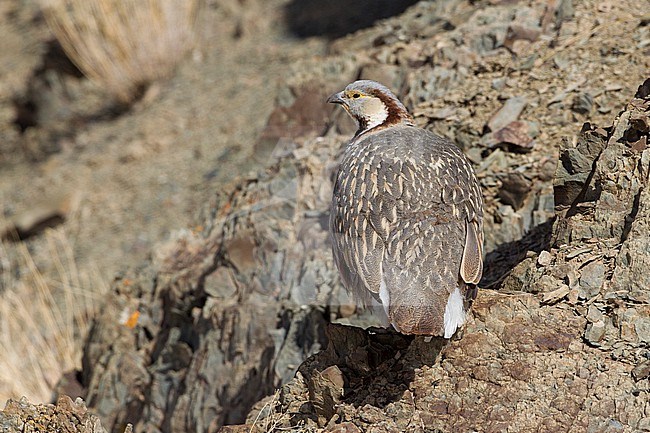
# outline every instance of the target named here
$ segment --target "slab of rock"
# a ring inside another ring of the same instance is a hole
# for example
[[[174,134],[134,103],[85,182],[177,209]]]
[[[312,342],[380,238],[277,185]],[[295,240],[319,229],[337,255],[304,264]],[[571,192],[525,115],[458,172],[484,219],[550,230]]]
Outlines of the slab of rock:
[[[501,181],[502,185],[498,195],[502,202],[511,206],[516,210],[520,209],[531,191],[531,181],[522,174],[521,173],[513,172],[504,177]]]
[[[512,121],[503,127],[495,131],[493,135],[494,139],[499,143],[503,143],[508,145],[515,150],[522,152],[527,152],[531,150],[533,145],[533,139],[529,133],[529,125],[527,122],[517,121]]]
[[[589,93],[580,93],[575,96],[572,103],[571,108],[574,112],[581,114],[588,114],[592,109],[594,102],[593,96]]]
[[[527,101],[525,97],[513,97],[508,99],[500,109],[492,116],[487,125],[491,131],[497,131],[505,127],[509,124],[517,120],[527,104]]]

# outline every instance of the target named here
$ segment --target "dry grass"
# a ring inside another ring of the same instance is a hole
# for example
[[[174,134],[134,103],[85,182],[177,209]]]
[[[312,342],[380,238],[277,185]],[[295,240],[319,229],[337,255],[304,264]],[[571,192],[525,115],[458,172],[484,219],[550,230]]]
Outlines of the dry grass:
[[[58,278],[48,279],[40,272],[24,243],[10,244],[0,244],[0,350],[0,408],[8,398],[27,396],[32,403],[50,401],[54,387],[64,372],[80,368],[83,341],[89,326],[90,318],[97,312],[101,296],[107,289],[96,275],[84,275],[77,269],[70,244],[62,231],[52,230],[46,234],[49,255],[55,266]],[[9,257],[15,257],[13,266]]]
[[[259,411],[256,416],[248,433],[258,433],[256,432],[271,433],[276,432],[281,426],[289,421],[288,415],[282,411],[276,412],[276,408],[279,404],[280,390],[276,390],[274,394],[266,402]]]
[[[136,95],[140,87],[167,76],[194,45],[196,38],[196,28],[201,0],[42,0],[45,16],[50,28],[68,56],[86,76],[98,83],[124,102],[130,102]]]

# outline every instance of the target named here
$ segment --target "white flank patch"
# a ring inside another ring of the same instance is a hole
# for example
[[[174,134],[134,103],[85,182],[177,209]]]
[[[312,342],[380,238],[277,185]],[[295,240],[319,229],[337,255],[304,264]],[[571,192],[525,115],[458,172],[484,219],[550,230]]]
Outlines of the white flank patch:
[[[457,287],[451,295],[450,295],[445,309],[444,320],[444,338],[451,338],[457,329],[464,324],[465,320],[464,302],[460,292]]]
[[[387,317],[391,317],[389,315],[390,299],[390,295],[386,286],[385,279],[384,281],[383,275],[380,283],[380,287],[379,296],[383,307]]]

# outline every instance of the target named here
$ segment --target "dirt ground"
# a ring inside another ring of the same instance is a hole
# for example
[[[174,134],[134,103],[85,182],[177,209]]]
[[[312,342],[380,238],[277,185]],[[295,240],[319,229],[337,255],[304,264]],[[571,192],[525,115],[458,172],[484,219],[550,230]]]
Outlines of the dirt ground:
[[[253,169],[263,162],[255,159],[252,146],[261,132],[274,105],[287,65],[298,59],[323,52],[325,44],[322,40],[305,41],[288,36],[284,27],[275,24],[280,21],[283,2],[214,2],[206,6],[202,19],[202,42],[188,62],[180,66],[176,76],[152,89],[143,101],[118,118],[85,122],[84,117],[94,115],[92,103],[101,103],[101,92],[83,78],[55,71],[32,79],[56,81],[56,85],[29,82],[30,74],[40,67],[44,46],[50,38],[36,10],[17,2],[4,2],[3,38],[21,40],[2,52],[4,64],[17,64],[1,76],[3,80],[19,81],[22,88],[38,87],[40,94],[33,99],[44,101],[38,114],[42,121],[21,134],[14,131],[19,128],[5,119],[2,129],[9,142],[3,143],[0,195],[5,220],[14,221],[38,207],[66,210],[64,229],[73,246],[79,268],[98,267],[103,278],[110,280],[119,268],[141,261],[151,252],[152,246],[175,230],[192,225],[192,219],[207,197],[223,188],[228,181]],[[46,270],[48,258],[42,257],[38,239],[32,239],[29,244],[39,266]],[[69,129],[62,134],[55,122],[64,123]],[[17,92],[5,98],[19,99],[24,96]],[[16,22],[15,12],[26,21]]]

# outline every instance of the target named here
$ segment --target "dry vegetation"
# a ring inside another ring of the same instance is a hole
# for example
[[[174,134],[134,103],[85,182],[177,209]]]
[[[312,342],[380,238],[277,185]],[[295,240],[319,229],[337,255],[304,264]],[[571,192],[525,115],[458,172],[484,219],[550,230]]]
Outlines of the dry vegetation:
[[[125,102],[129,102],[137,95],[139,88],[168,75],[193,46],[196,39],[196,24],[201,0],[43,0],[44,13],[49,26],[68,56],[85,75]]]
[[[91,318],[97,311],[102,295],[107,289],[96,274],[85,275],[77,269],[69,242],[62,230],[51,230],[46,233],[49,252],[56,269],[57,279],[46,279],[38,268],[24,243],[11,244],[7,243],[0,244],[0,350],[0,402],[26,395],[31,402],[50,402],[54,388],[64,372],[80,368],[83,343]],[[9,257],[17,257],[14,264]]]
[[[289,421],[289,414],[281,409],[276,411],[276,409],[280,404],[280,390],[276,390],[272,396],[267,397],[265,402],[256,415],[249,429],[249,433],[274,433],[282,431],[295,431],[292,429],[288,429],[281,427]],[[296,431],[301,431],[299,425]]]

